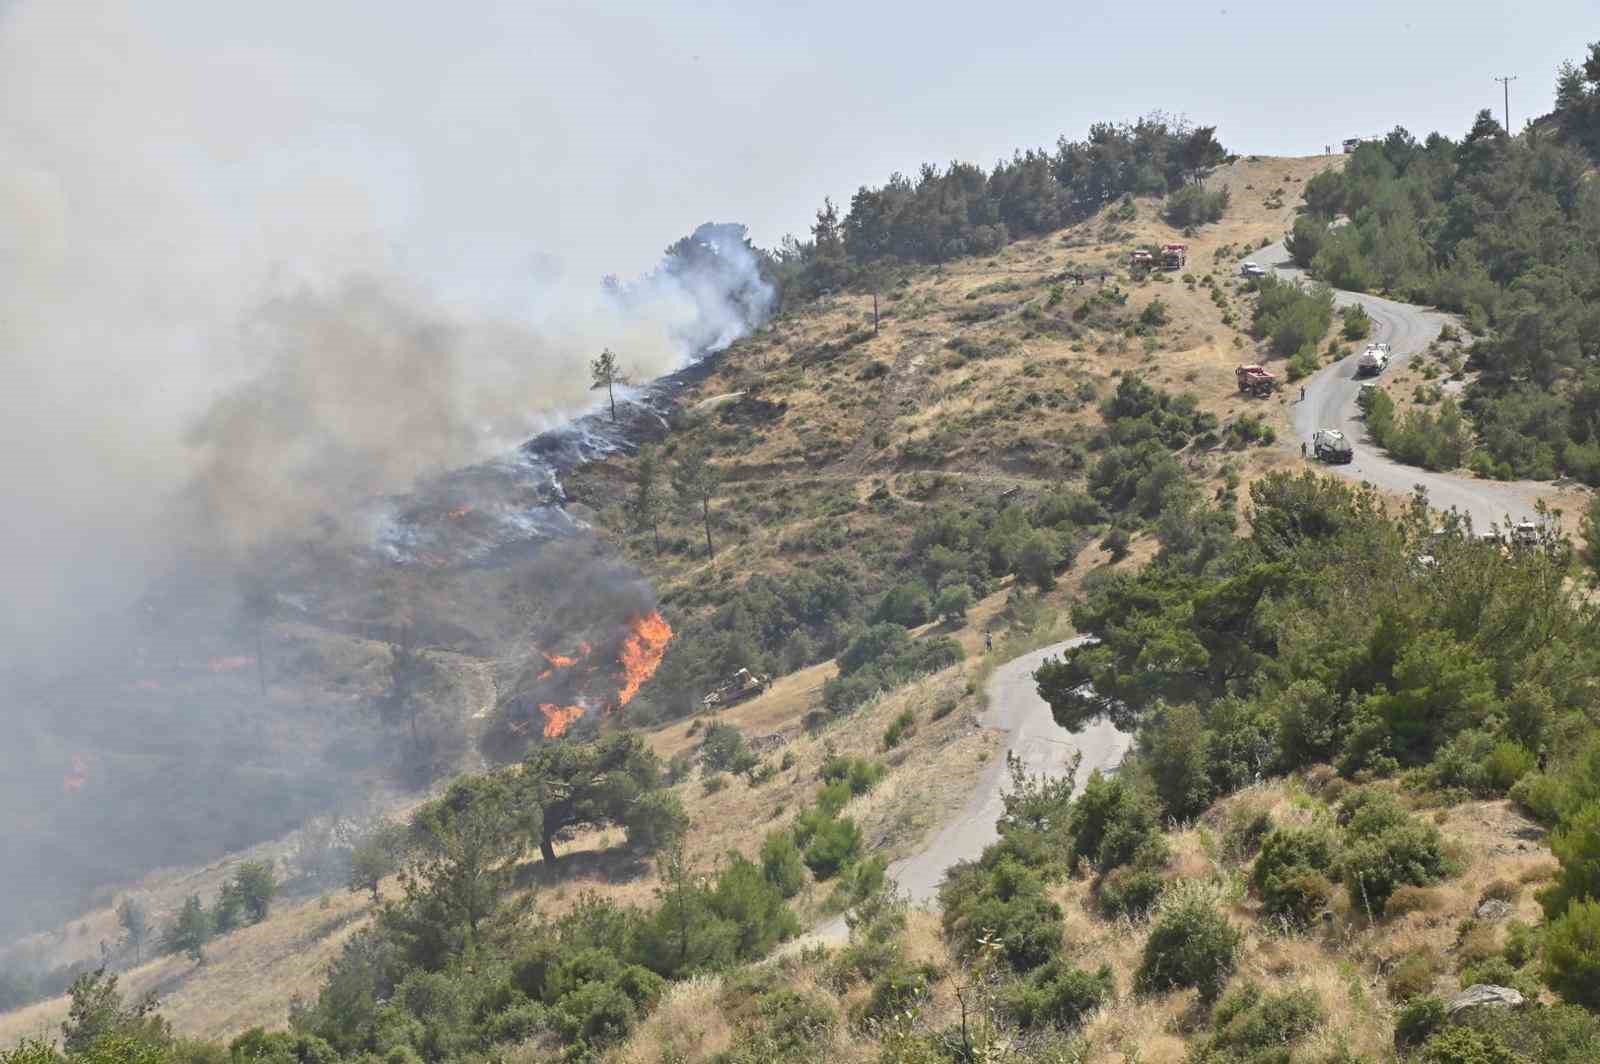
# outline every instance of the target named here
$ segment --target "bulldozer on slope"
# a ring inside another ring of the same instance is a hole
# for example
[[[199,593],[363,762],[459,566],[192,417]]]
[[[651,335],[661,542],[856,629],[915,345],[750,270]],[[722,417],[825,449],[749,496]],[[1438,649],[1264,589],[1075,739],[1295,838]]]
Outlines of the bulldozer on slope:
[[[709,691],[701,700],[701,708],[715,710],[755,697],[765,691],[772,681],[770,677],[755,674],[745,668],[740,668],[728,680]]]

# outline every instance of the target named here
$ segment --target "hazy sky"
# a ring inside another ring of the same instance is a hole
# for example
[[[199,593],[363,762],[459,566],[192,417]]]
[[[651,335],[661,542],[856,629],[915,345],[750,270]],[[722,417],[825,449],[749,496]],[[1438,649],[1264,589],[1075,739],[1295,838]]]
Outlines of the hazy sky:
[[[172,80],[175,97],[146,116],[153,141],[191,131],[230,154],[214,207],[247,207],[276,180],[322,170],[351,177],[383,232],[431,270],[469,274],[480,289],[505,260],[550,256],[581,272],[645,269],[665,242],[703,220],[745,220],[763,244],[803,228],[824,192],[845,199],[856,186],[927,159],[987,162],[1017,146],[1052,144],[1059,132],[1081,137],[1091,120],[1131,118],[1157,107],[1218,125],[1227,146],[1257,153],[1310,153],[1343,136],[1406,125],[1415,132],[1465,130],[1476,107],[1501,104],[1495,75],[1513,73],[1513,124],[1549,108],[1556,65],[1600,34],[1591,4],[1402,3],[1185,2],[793,3],[581,4],[286,1],[248,6],[196,0],[66,3],[81,23],[50,45],[66,63],[140,35],[176,69],[128,71]],[[223,82],[220,106],[241,106],[231,131],[205,98],[212,82]],[[108,78],[84,90],[114,94],[122,90]]]

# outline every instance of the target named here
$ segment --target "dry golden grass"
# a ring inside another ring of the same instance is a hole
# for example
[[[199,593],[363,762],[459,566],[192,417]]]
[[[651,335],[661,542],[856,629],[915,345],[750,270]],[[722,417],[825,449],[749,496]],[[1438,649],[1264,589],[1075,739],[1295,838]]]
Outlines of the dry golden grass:
[[[609,1058],[612,1064],[659,1064],[664,1059],[676,1059],[685,1063],[707,1060],[731,1046],[735,1034],[718,1002],[722,988],[721,976],[701,976],[675,984],[629,1042]]]
[[[295,996],[314,999],[327,964],[336,957],[346,940],[365,923],[371,909],[367,899],[339,893],[327,895],[326,905],[315,899],[289,906],[279,905],[267,921],[214,940],[207,948],[205,963],[197,966],[183,956],[162,957],[120,974],[119,988],[131,999],[153,991],[161,998],[163,1013],[183,1035],[225,1039],[253,1026],[280,1027],[287,1022],[289,1004]],[[66,998],[57,998],[0,1016],[0,1045],[9,1045],[23,1036],[57,1037],[68,1008]]]

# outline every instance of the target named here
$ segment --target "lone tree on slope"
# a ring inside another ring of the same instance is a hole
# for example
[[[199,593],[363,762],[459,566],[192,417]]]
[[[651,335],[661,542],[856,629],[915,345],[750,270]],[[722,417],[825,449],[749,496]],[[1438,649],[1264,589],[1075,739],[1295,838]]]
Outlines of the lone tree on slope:
[[[721,473],[711,462],[703,449],[689,448],[681,455],[672,472],[672,481],[674,488],[685,505],[692,508],[698,508],[703,524],[709,558],[714,558],[714,547],[711,535],[709,512],[710,503],[720,489]]]
[[[577,744],[567,741],[545,744],[534,750],[524,762],[519,782],[528,805],[539,811],[536,841],[545,862],[555,862],[554,844],[562,833],[572,828],[622,826],[627,832],[629,844],[638,850],[653,851],[681,835],[688,824],[677,798],[663,790],[660,761],[637,734],[619,731],[595,743]]]
[[[616,355],[606,347],[599,356],[590,363],[591,377],[591,390],[598,390],[604,388],[607,392],[611,417],[614,423],[617,419],[614,391],[615,386],[629,384],[629,376],[620,369]]]
[[[654,447],[647,445],[640,448],[635,471],[634,493],[628,505],[634,529],[641,532],[647,529],[652,533],[655,553],[659,555],[661,551],[659,528],[662,504],[659,487],[661,461]]]

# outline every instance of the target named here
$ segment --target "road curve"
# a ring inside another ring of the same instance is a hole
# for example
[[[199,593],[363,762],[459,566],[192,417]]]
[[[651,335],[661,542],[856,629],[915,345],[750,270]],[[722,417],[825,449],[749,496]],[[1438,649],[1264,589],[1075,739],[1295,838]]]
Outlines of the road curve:
[[[979,723],[1009,733],[1008,751],[1022,759],[1030,774],[1061,775],[1079,750],[1084,754],[1077,778],[1080,783],[1096,768],[1106,772],[1118,767],[1134,738],[1100,719],[1075,736],[1055,723],[1049,706],[1038,693],[1032,674],[1044,661],[1086,641],[1082,636],[1025,654],[998,667],[986,685],[988,708]],[[993,758],[963,809],[936,831],[921,851],[890,865],[888,872],[915,905],[933,899],[946,869],[958,861],[975,858],[998,837],[995,825],[1003,809],[1001,797],[1010,779],[1005,756]],[[842,941],[847,933],[842,917],[819,926],[806,938],[810,941]]]
[[[1435,473],[1391,460],[1368,436],[1356,405],[1360,382],[1354,377],[1359,351],[1305,379],[1305,400],[1299,400],[1295,385],[1285,386],[1291,401],[1291,418],[1296,436],[1290,445],[1309,444],[1312,434],[1320,428],[1340,428],[1356,447],[1351,464],[1326,467],[1332,472],[1398,494],[1408,494],[1419,484],[1426,488],[1431,505],[1438,510],[1455,509],[1470,516],[1477,530],[1535,517],[1535,504],[1541,497],[1554,497],[1554,486],[1540,481],[1492,481],[1459,474]],[[1439,312],[1370,295],[1335,290],[1336,305],[1360,304],[1373,320],[1373,341],[1390,343],[1392,359],[1385,377],[1420,353],[1438,337],[1449,316]],[[1255,252],[1251,261],[1291,279],[1301,280],[1306,276],[1293,263],[1282,241]]]

